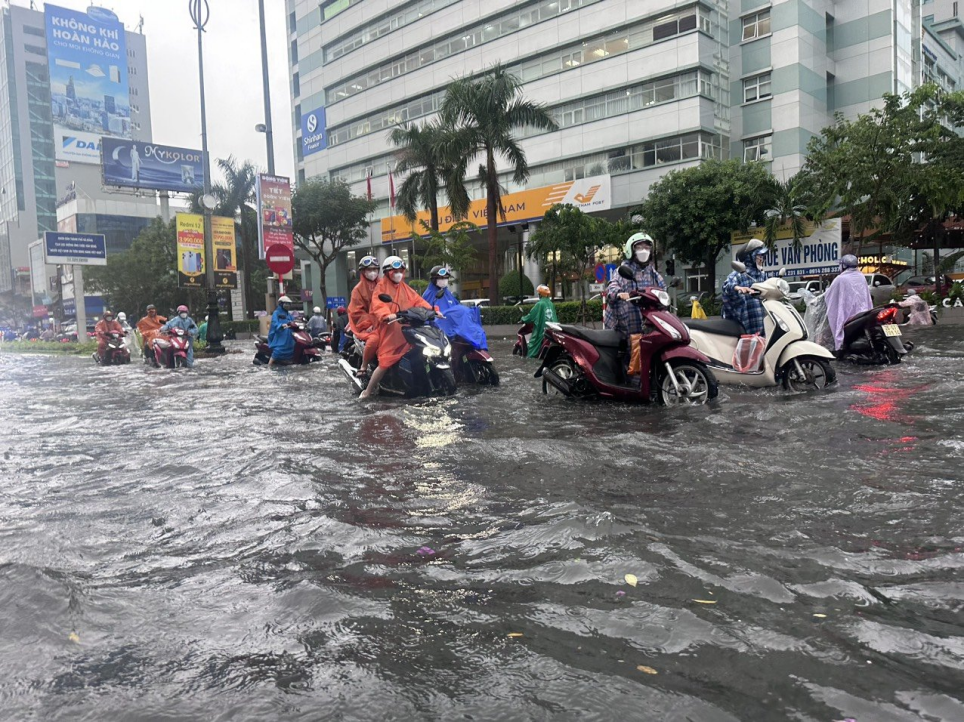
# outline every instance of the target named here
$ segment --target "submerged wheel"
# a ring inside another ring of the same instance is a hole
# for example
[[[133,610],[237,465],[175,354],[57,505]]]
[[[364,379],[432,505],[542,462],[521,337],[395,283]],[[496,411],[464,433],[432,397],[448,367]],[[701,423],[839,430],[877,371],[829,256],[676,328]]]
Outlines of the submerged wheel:
[[[660,403],[666,406],[687,405],[702,405],[715,398],[718,394],[718,386],[715,378],[706,366],[698,362],[687,362],[672,363],[673,377],[668,373],[663,373],[658,386]],[[680,389],[679,393],[677,389],[677,383]]]
[[[577,373],[573,360],[567,357],[562,357],[551,364],[546,370],[553,372],[563,379],[571,381],[577,377]],[[546,380],[543,375],[542,386],[543,393],[547,395],[564,396],[563,392],[558,389]]]
[[[181,368],[186,367],[186,363],[185,359],[180,356],[174,356],[174,368]]]
[[[783,368],[783,384],[786,389],[792,391],[802,391],[823,389],[836,381],[835,371],[828,361],[822,358],[805,356],[790,361]],[[803,372],[802,378],[797,368],[797,363]]]
[[[439,369],[437,368],[432,370],[432,380],[434,387],[444,395],[449,396],[456,394],[457,387],[453,371],[450,369]]]
[[[500,383],[500,377],[497,371],[493,365],[487,363],[487,369],[488,381],[489,385],[494,386],[498,386]]]

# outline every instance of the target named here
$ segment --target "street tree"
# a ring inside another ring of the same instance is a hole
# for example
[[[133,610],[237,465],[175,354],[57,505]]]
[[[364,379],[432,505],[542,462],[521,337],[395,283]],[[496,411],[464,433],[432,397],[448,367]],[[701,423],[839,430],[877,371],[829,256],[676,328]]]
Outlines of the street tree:
[[[309,255],[320,268],[319,284],[322,299],[327,298],[326,271],[341,252],[357,245],[368,235],[367,216],[374,211],[375,202],[363,197],[352,195],[348,184],[340,180],[311,179],[298,186],[292,196],[293,233],[295,245]]]
[[[808,223],[821,223],[826,213],[826,204],[817,202],[813,194],[810,176],[806,173],[801,172],[783,181],[774,178],[770,189],[767,207],[764,213],[764,241],[771,249],[776,242],[779,231],[784,228],[788,230],[794,247],[799,247],[801,239],[806,236]]]
[[[471,242],[470,234],[478,231],[478,227],[474,224],[467,221],[459,221],[444,232],[433,230],[423,223],[423,230],[426,234],[422,248],[422,267],[430,268],[436,265],[443,265],[457,272],[457,277],[460,281],[469,268],[476,263],[477,253]]]
[[[716,288],[716,264],[722,253],[730,248],[732,231],[746,231],[753,223],[762,224],[772,193],[773,178],[762,163],[743,163],[738,160],[708,160],[698,166],[670,172],[651,187],[648,197],[631,215],[642,217],[641,225],[662,246],[675,252],[676,258],[684,263],[701,265],[706,267],[710,289]]]
[[[489,298],[492,305],[499,304],[497,226],[500,218],[504,221],[506,216],[499,179],[499,159],[505,160],[516,184],[523,184],[529,178],[529,167],[524,150],[513,135],[515,131],[527,128],[555,130],[558,126],[545,106],[522,97],[520,80],[498,64],[482,76],[475,78],[466,77],[455,80],[448,88],[441,109],[442,122],[453,129],[444,143],[446,157],[457,160],[455,176],[464,179],[470,163],[480,160],[477,179],[486,196],[486,215],[488,246]],[[469,210],[468,193],[449,198],[455,218],[465,218]]]

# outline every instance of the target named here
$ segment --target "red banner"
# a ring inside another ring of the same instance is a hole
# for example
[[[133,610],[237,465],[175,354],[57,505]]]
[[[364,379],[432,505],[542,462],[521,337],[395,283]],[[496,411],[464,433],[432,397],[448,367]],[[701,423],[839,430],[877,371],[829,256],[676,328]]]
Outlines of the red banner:
[[[284,245],[294,250],[290,179],[285,177],[266,175],[259,175],[257,186],[257,202],[259,218],[259,253],[261,258],[265,258],[265,249],[276,244]]]

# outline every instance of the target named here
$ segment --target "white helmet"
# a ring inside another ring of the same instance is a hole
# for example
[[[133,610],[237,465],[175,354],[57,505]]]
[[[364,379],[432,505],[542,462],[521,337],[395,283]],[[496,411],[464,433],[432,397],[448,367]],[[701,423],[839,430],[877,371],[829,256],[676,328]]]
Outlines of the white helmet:
[[[317,306],[316,305],[313,309],[313,313],[316,314],[321,314],[321,308]]]
[[[278,300],[278,304],[285,303],[291,304],[292,300],[286,295],[282,295]]]
[[[395,256],[389,256],[382,262],[382,272],[387,273],[391,270],[398,270],[405,269],[406,265],[402,258]]]
[[[116,317],[119,322],[123,322],[126,321],[126,314],[123,312],[119,312]]]

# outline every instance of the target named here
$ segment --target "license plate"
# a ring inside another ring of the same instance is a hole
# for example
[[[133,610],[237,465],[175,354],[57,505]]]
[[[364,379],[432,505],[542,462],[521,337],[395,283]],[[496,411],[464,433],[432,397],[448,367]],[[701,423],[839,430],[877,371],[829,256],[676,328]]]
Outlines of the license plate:
[[[883,331],[885,336],[890,337],[898,337],[902,335],[901,330],[898,325],[892,324],[886,324],[881,327]]]

